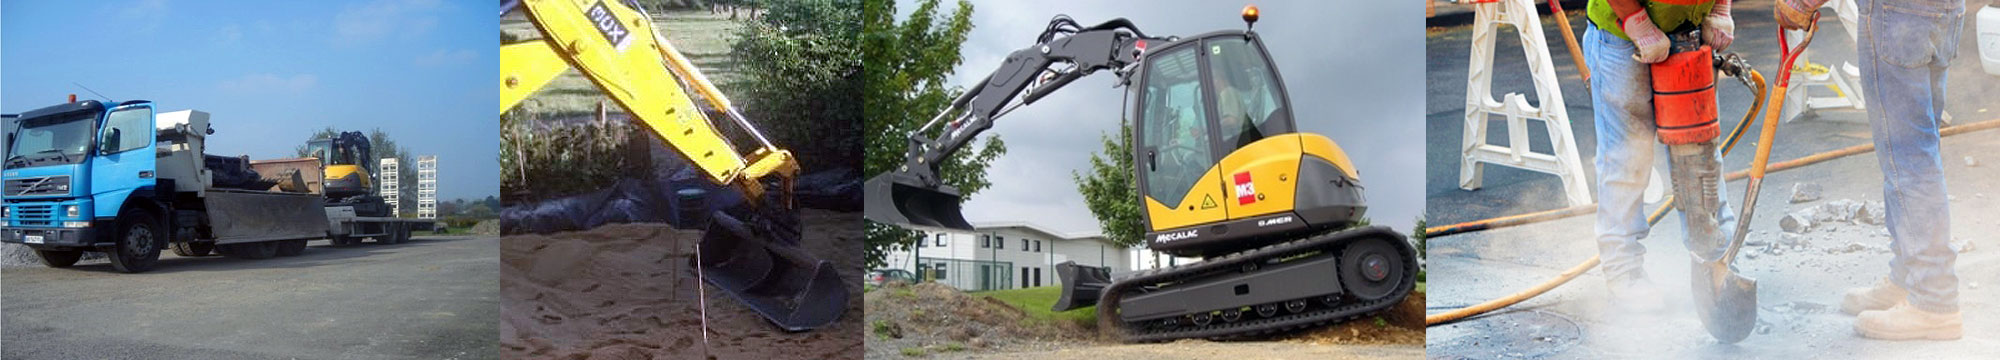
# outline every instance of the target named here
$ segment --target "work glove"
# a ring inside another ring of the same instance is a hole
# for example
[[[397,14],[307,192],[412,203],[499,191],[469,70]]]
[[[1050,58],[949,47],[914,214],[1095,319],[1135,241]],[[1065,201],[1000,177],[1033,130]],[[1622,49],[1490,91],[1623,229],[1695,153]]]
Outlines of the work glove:
[[[1800,30],[1809,26],[1813,16],[1827,0],[1778,0],[1774,13],[1777,21],[1781,28],[1787,30]]]
[[[1643,9],[1626,16],[1621,22],[1623,30],[1636,46],[1635,60],[1643,63],[1650,64],[1662,61],[1669,55],[1670,41],[1667,37],[1651,20],[1647,13]]]
[[[1704,43],[1710,45],[1715,52],[1721,52],[1727,49],[1734,40],[1734,26],[1732,17],[1730,13],[1731,0],[1717,0],[1713,5],[1711,10],[1704,20],[1702,32]]]

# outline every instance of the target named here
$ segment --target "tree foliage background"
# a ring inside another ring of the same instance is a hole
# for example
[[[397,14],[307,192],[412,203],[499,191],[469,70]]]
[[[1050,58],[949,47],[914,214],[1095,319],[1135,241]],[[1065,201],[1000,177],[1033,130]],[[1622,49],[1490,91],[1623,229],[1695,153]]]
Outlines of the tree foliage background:
[[[909,18],[898,24],[894,1],[863,1],[861,46],[863,59],[866,150],[863,172],[870,177],[894,170],[904,162],[908,149],[908,135],[947,107],[963,90],[947,83],[954,68],[964,60],[958,51],[973,27],[971,20],[973,6],[967,1],[957,1],[955,10],[948,14],[940,14],[942,0],[920,0]],[[968,146],[940,165],[940,175],[946,184],[957,188],[966,199],[990,186],[985,173],[992,160],[1005,152],[1005,144],[999,137],[989,135],[985,140]],[[923,234],[899,227],[868,222],[866,232],[866,261],[870,268],[884,266],[888,251],[912,248]],[[775,6],[768,16],[777,17]]]
[[[753,4],[766,7],[762,15],[746,22],[730,52],[744,78],[730,84],[746,117],[756,121],[773,142],[794,152],[806,171],[855,167],[862,157],[862,131],[855,126],[863,119],[863,67],[860,48],[856,43],[862,29],[860,0],[762,0]]]
[[[1122,122],[1118,134],[1103,134],[1102,139],[1103,151],[1091,155],[1089,173],[1071,173],[1089,210],[1099,221],[1103,234],[1115,244],[1128,247],[1141,246],[1144,231],[1140,213],[1141,200],[1136,186],[1132,146],[1131,126],[1130,122]]]

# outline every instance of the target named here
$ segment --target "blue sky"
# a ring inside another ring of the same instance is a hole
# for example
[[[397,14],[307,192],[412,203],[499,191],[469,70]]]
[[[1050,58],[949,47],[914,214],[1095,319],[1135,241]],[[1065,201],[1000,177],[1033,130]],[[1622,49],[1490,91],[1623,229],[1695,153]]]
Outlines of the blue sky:
[[[345,130],[383,129],[414,154],[439,155],[441,199],[478,198],[497,194],[497,89],[497,11],[492,3],[430,0],[313,1],[213,1],[140,0],[134,1],[7,1],[0,4],[0,112],[16,113],[62,102],[67,94],[97,99],[75,82],[117,100],[145,99],[157,102],[162,110],[196,109],[211,113],[216,134],[209,141],[209,153],[267,158],[287,157],[315,131],[330,125]]]

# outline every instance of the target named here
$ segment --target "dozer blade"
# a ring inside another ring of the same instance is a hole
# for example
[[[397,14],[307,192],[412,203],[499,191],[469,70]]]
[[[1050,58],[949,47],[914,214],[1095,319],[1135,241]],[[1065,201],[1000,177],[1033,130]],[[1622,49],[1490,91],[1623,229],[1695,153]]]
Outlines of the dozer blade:
[[[1064,311],[1096,305],[1102,294],[1102,290],[1112,282],[1107,268],[1079,266],[1072,261],[1066,261],[1057,265],[1055,270],[1062,284],[1061,295],[1057,302],[1052,306],[1052,311]]]
[[[795,222],[787,229],[772,229],[788,227],[766,217],[753,216],[754,223],[747,223],[727,213],[715,212],[701,244],[699,263],[705,280],[721,289],[776,325],[788,331],[804,331],[827,325],[838,319],[847,307],[849,293],[830,262],[814,258],[797,245]],[[787,236],[795,238],[791,241],[781,241]]]
[[[964,219],[960,206],[962,198],[956,190],[947,186],[931,187],[922,185],[905,175],[891,172],[880,175],[868,180],[865,185],[865,203],[864,218],[874,221],[891,224],[939,227],[961,230],[972,230],[972,226]]]

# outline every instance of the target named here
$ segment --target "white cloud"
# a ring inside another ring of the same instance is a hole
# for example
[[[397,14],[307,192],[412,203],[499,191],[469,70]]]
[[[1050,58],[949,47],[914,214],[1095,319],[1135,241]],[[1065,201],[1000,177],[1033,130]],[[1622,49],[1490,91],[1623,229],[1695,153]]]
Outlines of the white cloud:
[[[249,93],[270,94],[292,94],[301,93],[314,88],[317,84],[317,76],[310,74],[298,74],[289,77],[265,73],[249,74],[242,77],[222,81],[217,87],[225,91]]]
[[[444,66],[465,64],[475,60],[478,56],[475,52],[465,49],[439,49],[433,52],[419,56],[414,59],[415,64],[421,66]]]
[[[364,43],[382,39],[395,35],[400,36],[409,36],[422,34],[434,27],[438,21],[436,16],[426,14],[439,7],[440,2],[436,0],[378,0],[360,4],[351,4],[335,15],[334,22],[336,41],[344,43]]]

